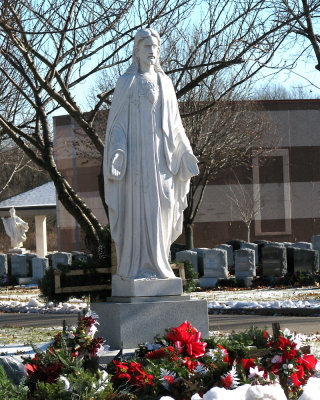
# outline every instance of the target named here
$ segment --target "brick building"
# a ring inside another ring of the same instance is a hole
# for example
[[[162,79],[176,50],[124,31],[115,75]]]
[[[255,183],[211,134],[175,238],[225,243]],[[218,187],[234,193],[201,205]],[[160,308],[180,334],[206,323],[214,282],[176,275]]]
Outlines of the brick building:
[[[272,101],[261,101],[264,111],[274,124],[278,138],[277,150],[270,151],[263,157],[256,157],[253,148],[252,155],[252,168],[245,170],[241,167],[232,173],[226,171],[208,185],[202,205],[199,210],[194,229],[195,247],[210,247],[234,238],[246,239],[246,227],[240,215],[241,206],[249,208],[248,199],[254,200],[255,215],[251,225],[251,240],[298,241],[309,241],[312,235],[320,233],[320,169],[318,163],[320,159],[320,100],[276,100]],[[97,178],[100,171],[101,159],[97,153],[86,140],[81,131],[68,116],[59,116],[54,118],[55,152],[58,165],[61,171],[70,181],[103,225],[107,222],[98,191]],[[77,250],[84,249],[81,231],[71,216],[58,203],[57,212],[59,243],[61,250]],[[103,114],[97,122],[103,138],[107,116]],[[241,200],[241,193],[246,194]],[[178,238],[183,244],[183,237]]]

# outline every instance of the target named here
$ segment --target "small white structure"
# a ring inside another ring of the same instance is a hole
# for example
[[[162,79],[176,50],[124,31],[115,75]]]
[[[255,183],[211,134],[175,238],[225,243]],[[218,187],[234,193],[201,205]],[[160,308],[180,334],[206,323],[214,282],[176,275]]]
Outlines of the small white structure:
[[[28,223],[24,221],[19,217],[16,214],[15,208],[13,206],[10,210],[10,217],[6,218],[2,217],[2,219],[6,233],[10,237],[11,241],[11,245],[13,250],[22,248],[23,243],[26,239],[26,232],[28,231],[29,227]]]
[[[10,210],[13,206],[19,215],[28,216],[35,216],[36,247],[36,252],[39,257],[44,257],[47,253],[47,240],[46,219],[48,215],[56,215],[56,191],[53,182],[49,182],[28,191],[12,197],[1,202],[0,203],[0,217],[7,217],[9,209]]]

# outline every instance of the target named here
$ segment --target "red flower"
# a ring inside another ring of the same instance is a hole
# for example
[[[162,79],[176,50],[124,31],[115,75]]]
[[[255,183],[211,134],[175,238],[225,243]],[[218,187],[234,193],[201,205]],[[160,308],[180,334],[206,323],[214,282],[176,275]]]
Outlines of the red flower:
[[[305,354],[300,358],[301,365],[309,371],[310,369],[314,369],[318,361],[314,356],[314,355],[309,354]]]
[[[296,372],[292,374],[289,378],[291,378],[292,382],[295,386],[299,387],[301,384],[300,380],[298,379],[298,375]]]
[[[190,372],[191,372],[197,367],[198,363],[199,362],[193,361],[192,361],[190,357],[184,357],[183,362],[183,364],[187,367]]]
[[[241,359],[241,361],[240,361],[243,366],[245,370],[249,370],[251,368],[255,367],[256,364],[255,363],[253,358],[249,358],[251,359]]]
[[[231,374],[227,374],[226,376],[222,376],[220,377],[221,379],[222,385],[225,387],[223,388],[229,389],[232,384],[232,379]]]
[[[162,349],[152,351],[147,353],[146,356],[147,359],[160,359],[165,357],[166,356],[166,352],[164,348],[160,348]]]
[[[201,341],[201,333],[196,330],[187,320],[178,327],[172,329],[168,332],[166,337],[168,341],[174,344],[174,346],[181,352],[184,348],[189,356],[196,358],[202,357],[205,353],[205,348],[207,343]]]

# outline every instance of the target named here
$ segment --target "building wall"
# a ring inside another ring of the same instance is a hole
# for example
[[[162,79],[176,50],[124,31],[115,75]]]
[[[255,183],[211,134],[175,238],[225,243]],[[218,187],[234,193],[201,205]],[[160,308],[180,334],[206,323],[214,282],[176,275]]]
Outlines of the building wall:
[[[278,143],[277,149],[267,153],[265,159],[257,158],[253,148],[252,155],[252,169],[239,168],[233,171],[225,171],[215,178],[207,187],[203,201],[197,216],[194,231],[195,247],[212,247],[217,244],[235,238],[246,239],[246,227],[242,220],[235,198],[246,204],[254,199],[253,203],[257,211],[251,225],[251,240],[300,241],[309,241],[312,235],[320,234],[320,169],[318,164],[320,159],[320,100],[284,100],[259,102],[265,109],[264,113],[273,121]],[[60,116],[54,118],[55,138],[55,152],[58,165],[62,172],[83,198],[103,225],[107,222],[98,191],[97,177],[100,171],[101,158],[95,151],[77,126],[74,126],[70,117]],[[66,250],[84,249],[83,239],[79,228],[73,219],[59,203],[57,217],[58,221],[60,248]],[[106,118],[104,113],[97,122],[97,127],[103,138],[106,122]],[[183,243],[184,239],[182,234],[177,242]]]

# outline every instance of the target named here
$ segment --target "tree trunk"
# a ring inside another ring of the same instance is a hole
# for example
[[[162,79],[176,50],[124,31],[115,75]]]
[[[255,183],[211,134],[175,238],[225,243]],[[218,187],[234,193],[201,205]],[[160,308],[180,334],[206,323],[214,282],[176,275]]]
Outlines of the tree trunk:
[[[251,237],[251,226],[250,228],[251,222],[248,226],[247,224],[247,242],[250,243]]]
[[[191,249],[194,248],[193,235],[193,224],[191,223],[186,223],[184,224],[185,232],[185,241],[187,249]]]

